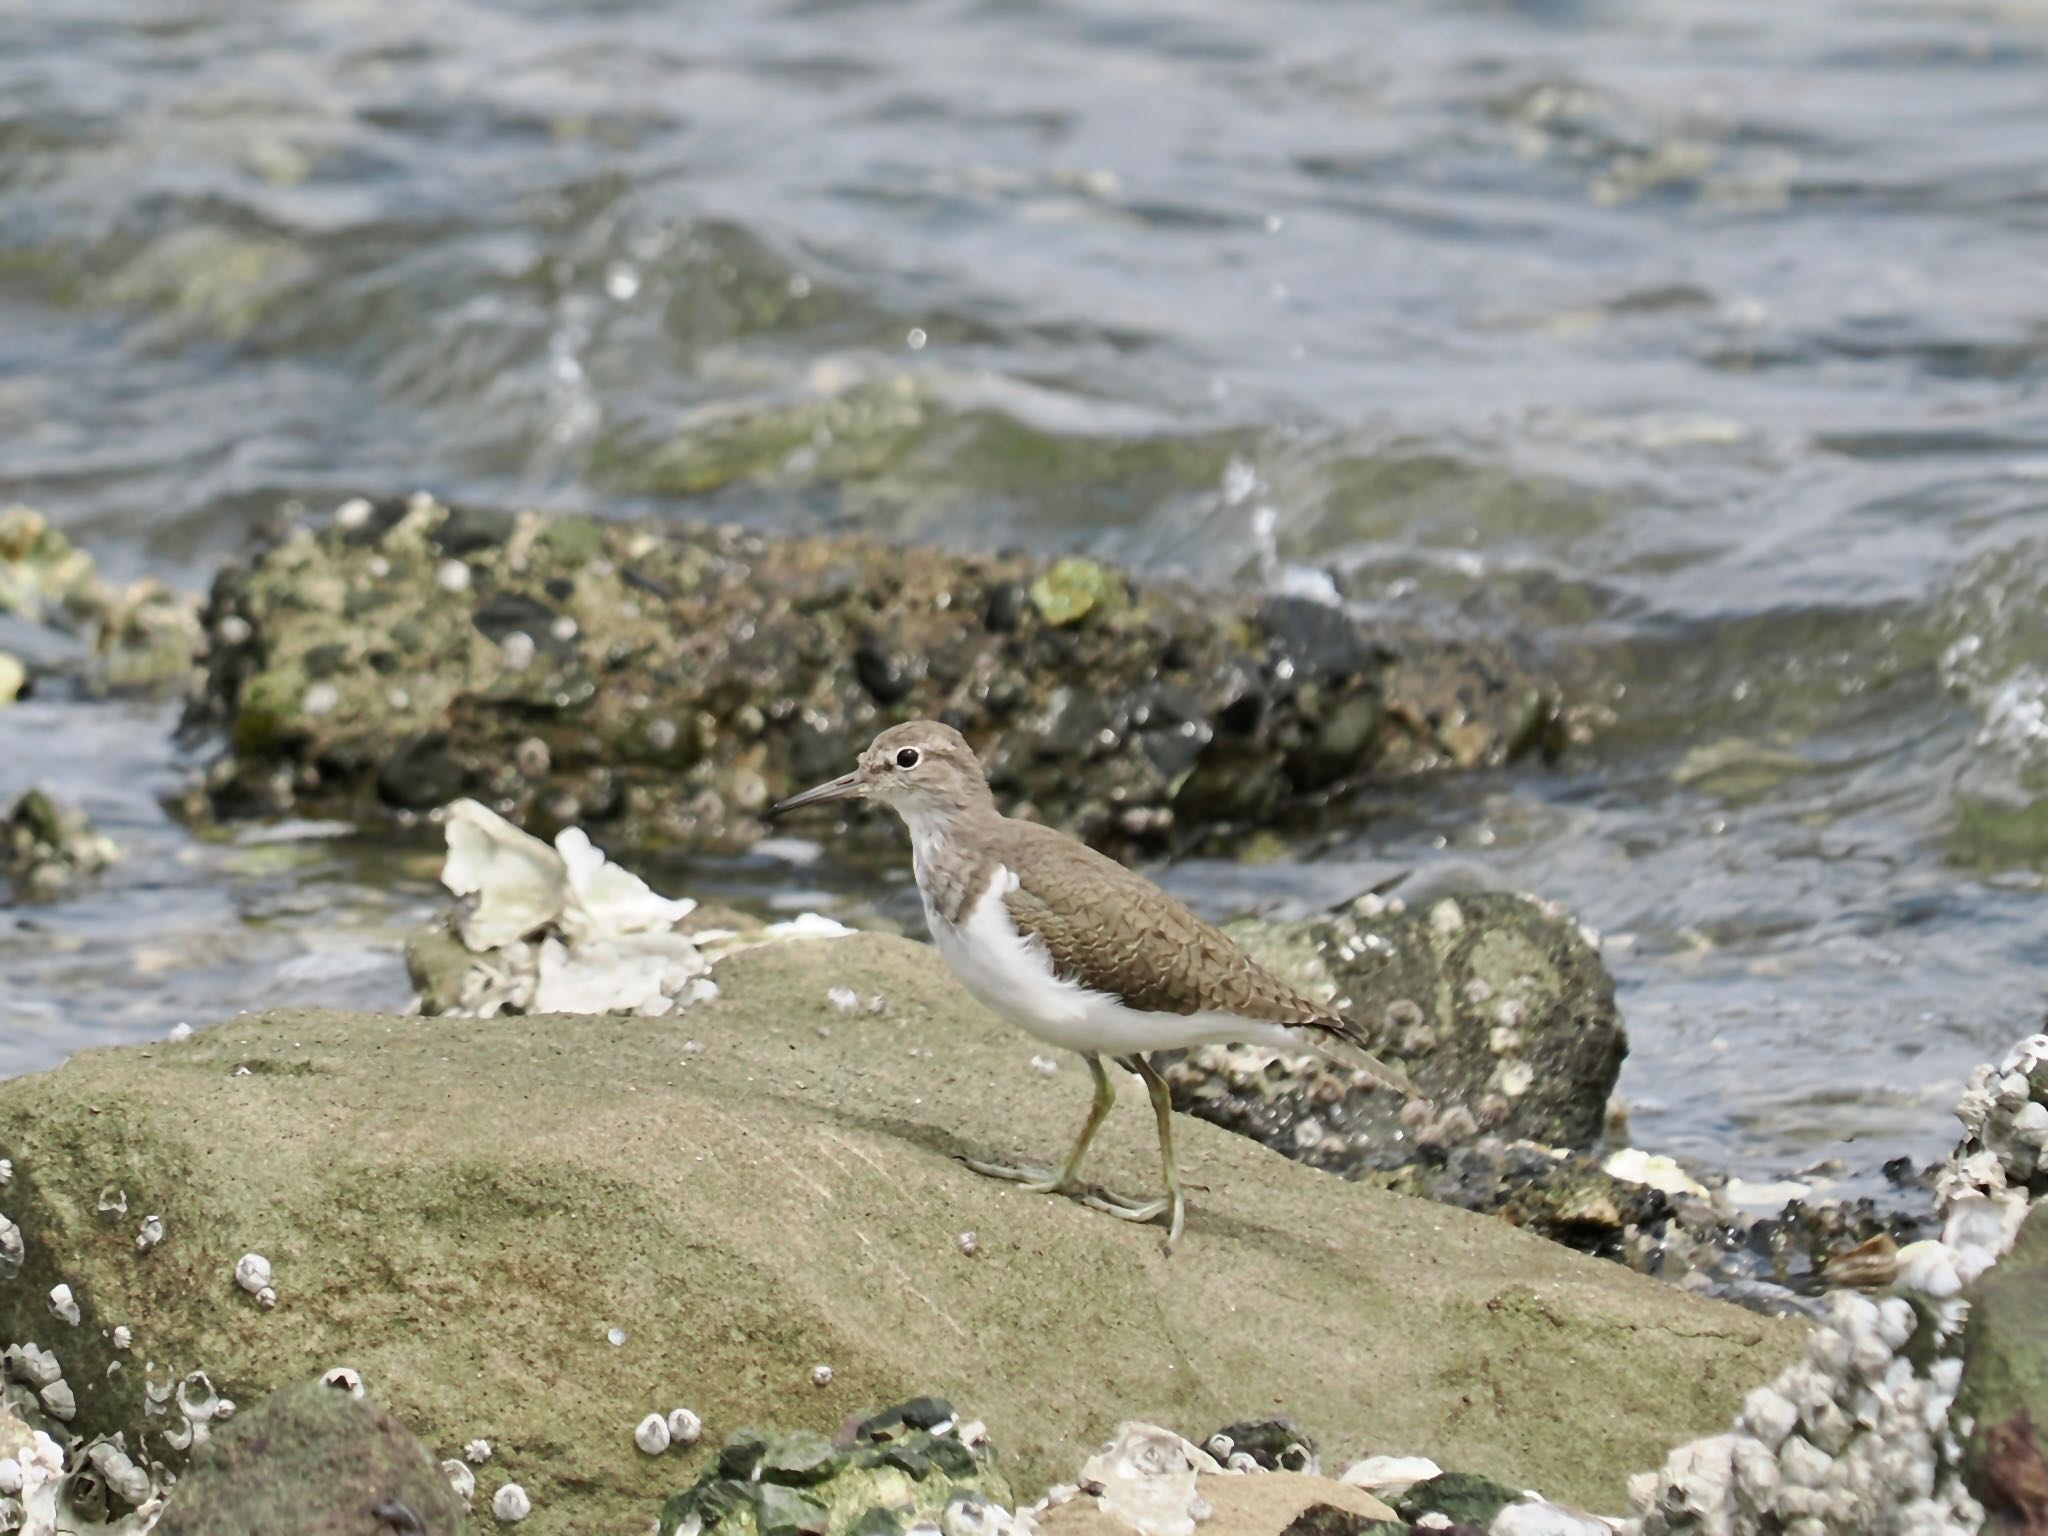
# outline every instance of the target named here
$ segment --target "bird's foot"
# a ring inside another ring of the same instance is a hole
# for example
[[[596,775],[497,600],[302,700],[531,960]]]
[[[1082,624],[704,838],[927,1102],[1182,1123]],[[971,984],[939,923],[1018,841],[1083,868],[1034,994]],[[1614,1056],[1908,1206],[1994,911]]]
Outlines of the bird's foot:
[[[1069,1193],[1062,1185],[1058,1171],[1039,1165],[1009,1164],[972,1158],[961,1158],[964,1165],[977,1174],[1018,1184],[1029,1193]]]
[[[1185,1199],[1177,1188],[1165,1196],[1144,1200],[1135,1200],[1092,1185],[1078,1200],[1089,1208],[1137,1224],[1152,1223],[1165,1216],[1168,1229],[1164,1247],[1167,1254],[1171,1255],[1182,1233],[1185,1217]]]

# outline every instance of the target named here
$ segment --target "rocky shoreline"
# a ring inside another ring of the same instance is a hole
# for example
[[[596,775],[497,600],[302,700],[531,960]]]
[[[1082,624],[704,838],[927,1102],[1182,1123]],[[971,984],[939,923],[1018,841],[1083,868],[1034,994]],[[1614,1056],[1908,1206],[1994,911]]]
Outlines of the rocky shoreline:
[[[724,847],[756,839],[767,786],[828,773],[890,717],[942,712],[993,744],[1002,789],[1036,814],[1127,852],[1238,846],[1335,817],[1374,778],[1503,763],[1557,746],[1570,729],[1556,690],[1496,643],[1385,633],[1300,598],[1228,604],[1081,563],[891,550],[859,541],[483,514],[421,499],[348,503],[324,529],[295,528],[220,577],[204,617],[155,589],[120,593],[29,513],[0,518],[0,610],[68,634],[21,677],[87,695],[178,686],[205,662],[186,725],[227,745],[190,805],[200,816],[303,808],[440,820],[470,839],[457,916],[410,947],[425,1018],[299,1013],[247,1017],[0,1085],[0,1530],[208,1531],[282,1474],[281,1446],[304,1444],[306,1481],[386,1511],[385,1527],[964,1536],[1026,1531],[1184,1536],[1218,1518],[1296,1536],[1445,1529],[1505,1535],[2034,1531],[2048,1516],[2038,1332],[2048,1041],[1983,1071],[1959,1110],[1969,1138],[1932,1178],[1931,1212],[1796,1203],[1764,1217],[1736,1208],[1710,1173],[1617,1144],[1615,1082],[1628,1045],[1596,934],[1539,897],[1411,882],[1302,922],[1234,924],[1247,947],[1360,1018],[1431,1097],[1404,1109],[1352,1074],[1271,1053],[1208,1047],[1167,1063],[1190,1133],[1198,1259],[1160,1260],[1151,1235],[963,1174],[958,1155],[1042,1153],[1078,1112],[1077,1080],[969,1006],[928,948],[814,919],[772,924],[659,896],[607,864],[579,823],[624,846]],[[62,900],[117,852],[62,803],[31,792],[0,830],[0,860],[22,899]],[[1150,1160],[1128,1112],[1104,1134],[1104,1176],[1142,1186]],[[1344,1478],[1317,1481],[1319,1436]],[[1198,1446],[1167,1428],[1223,1423]]]

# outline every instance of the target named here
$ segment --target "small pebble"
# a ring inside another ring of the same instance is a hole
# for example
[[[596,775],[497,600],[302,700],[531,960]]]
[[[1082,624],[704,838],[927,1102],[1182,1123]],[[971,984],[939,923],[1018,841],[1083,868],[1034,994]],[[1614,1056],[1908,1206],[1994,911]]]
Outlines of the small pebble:
[[[829,1386],[833,1379],[833,1368],[828,1364],[819,1363],[812,1368],[810,1378],[814,1387],[823,1388]]]
[[[531,1501],[523,1488],[516,1483],[507,1483],[499,1489],[493,1499],[492,1512],[495,1519],[504,1524],[513,1524],[525,1520],[532,1512]]]

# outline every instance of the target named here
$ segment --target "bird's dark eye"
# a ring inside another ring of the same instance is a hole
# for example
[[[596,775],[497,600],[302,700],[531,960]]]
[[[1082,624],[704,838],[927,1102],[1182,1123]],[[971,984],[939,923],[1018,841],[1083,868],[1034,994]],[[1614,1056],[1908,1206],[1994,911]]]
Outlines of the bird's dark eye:
[[[914,748],[907,747],[902,749],[896,754],[895,761],[897,766],[902,769],[910,769],[915,767],[920,759],[920,753]]]

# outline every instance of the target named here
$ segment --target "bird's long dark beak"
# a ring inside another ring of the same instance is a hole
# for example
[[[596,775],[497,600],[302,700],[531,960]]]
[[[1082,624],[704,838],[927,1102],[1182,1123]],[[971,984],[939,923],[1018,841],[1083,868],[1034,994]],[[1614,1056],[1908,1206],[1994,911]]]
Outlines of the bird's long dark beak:
[[[770,805],[766,814],[771,819],[805,806],[864,795],[865,789],[857,770]]]

